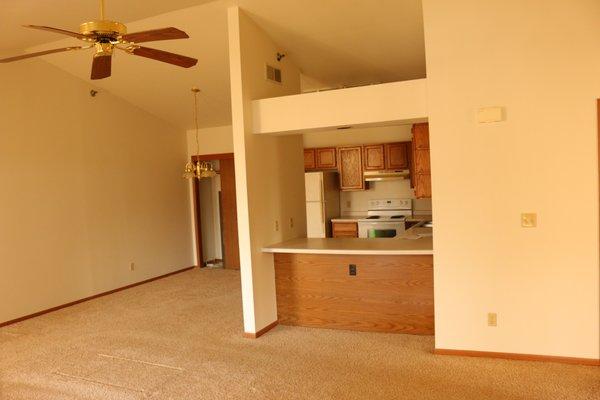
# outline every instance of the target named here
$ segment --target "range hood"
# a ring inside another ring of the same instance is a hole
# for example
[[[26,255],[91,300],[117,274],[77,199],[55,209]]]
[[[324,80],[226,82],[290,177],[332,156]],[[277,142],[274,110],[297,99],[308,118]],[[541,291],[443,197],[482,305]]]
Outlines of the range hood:
[[[381,181],[398,180],[407,179],[410,175],[410,171],[407,169],[403,170],[387,171],[364,171],[364,180],[368,182],[371,181]]]

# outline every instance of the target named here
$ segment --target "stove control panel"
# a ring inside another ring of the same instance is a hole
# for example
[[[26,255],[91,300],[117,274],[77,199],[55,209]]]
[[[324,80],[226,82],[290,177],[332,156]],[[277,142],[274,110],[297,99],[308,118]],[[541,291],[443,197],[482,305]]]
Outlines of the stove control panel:
[[[369,210],[412,210],[412,199],[375,199],[373,200],[369,200],[368,203]]]

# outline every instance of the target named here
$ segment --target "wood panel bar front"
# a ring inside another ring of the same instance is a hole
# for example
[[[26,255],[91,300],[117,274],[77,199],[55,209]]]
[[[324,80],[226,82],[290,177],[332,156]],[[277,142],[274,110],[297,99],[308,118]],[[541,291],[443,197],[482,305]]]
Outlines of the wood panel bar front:
[[[278,319],[280,324],[325,328],[430,335],[434,335],[433,270],[433,255],[341,255],[319,254],[291,254],[275,253],[275,267]],[[350,275],[350,265],[356,265],[356,275]]]

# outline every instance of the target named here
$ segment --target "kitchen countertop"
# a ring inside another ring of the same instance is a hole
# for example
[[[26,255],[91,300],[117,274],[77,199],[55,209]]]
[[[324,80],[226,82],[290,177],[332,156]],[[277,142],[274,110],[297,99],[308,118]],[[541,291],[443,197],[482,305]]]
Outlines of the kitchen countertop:
[[[393,238],[374,238],[370,239],[350,238],[299,238],[268,246],[261,250],[266,253],[323,254],[369,255],[433,255],[432,233],[432,229],[418,226],[406,231],[403,235]]]

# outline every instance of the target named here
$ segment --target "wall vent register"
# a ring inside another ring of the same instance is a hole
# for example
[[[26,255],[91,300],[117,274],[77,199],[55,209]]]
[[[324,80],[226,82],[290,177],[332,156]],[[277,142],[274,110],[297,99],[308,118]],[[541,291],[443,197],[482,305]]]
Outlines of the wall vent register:
[[[282,71],[279,69],[267,64],[266,67],[266,79],[273,82],[281,84],[282,82]]]

